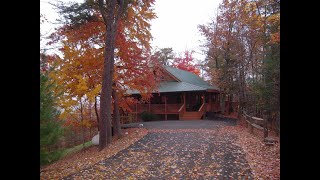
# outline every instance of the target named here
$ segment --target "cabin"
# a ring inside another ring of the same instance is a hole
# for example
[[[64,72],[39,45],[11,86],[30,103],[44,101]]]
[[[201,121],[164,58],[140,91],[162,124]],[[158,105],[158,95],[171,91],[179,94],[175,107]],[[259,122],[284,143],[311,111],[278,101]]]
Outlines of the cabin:
[[[159,120],[196,120],[203,119],[207,112],[219,112],[220,108],[219,95],[220,91],[218,87],[214,85],[210,85],[198,76],[190,72],[167,66],[162,66],[161,68],[162,74],[161,81],[157,90],[154,92],[152,97],[149,102],[145,103],[138,102],[141,98],[138,90],[130,90],[126,93],[138,100],[136,104],[132,105],[130,115],[136,121],[141,120],[141,114],[144,112],[154,113]]]

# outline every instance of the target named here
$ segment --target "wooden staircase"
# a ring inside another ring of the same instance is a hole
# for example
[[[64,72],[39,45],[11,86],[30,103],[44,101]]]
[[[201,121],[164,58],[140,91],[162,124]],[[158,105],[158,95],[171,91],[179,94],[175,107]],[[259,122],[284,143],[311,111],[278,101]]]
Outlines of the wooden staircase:
[[[185,103],[182,105],[178,112],[179,112],[179,119],[182,120],[200,120],[204,114],[205,112],[205,104],[203,101],[203,103],[199,109],[198,111],[192,111],[190,112],[186,111],[185,107]]]
[[[184,115],[182,115],[180,120],[200,120],[203,114],[203,113],[202,111],[198,112],[200,111],[187,112],[187,111],[182,114]]]

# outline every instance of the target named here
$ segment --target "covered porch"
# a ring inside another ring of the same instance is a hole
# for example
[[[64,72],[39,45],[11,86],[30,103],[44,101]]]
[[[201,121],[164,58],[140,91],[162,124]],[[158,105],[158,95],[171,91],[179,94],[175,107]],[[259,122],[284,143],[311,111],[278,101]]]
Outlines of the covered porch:
[[[137,103],[131,106],[130,108],[133,112],[130,112],[131,116],[137,121],[141,120],[141,113],[145,112],[149,112],[158,115],[161,120],[190,120],[203,119],[206,112],[216,112],[220,111],[219,96],[218,91],[193,91],[189,92],[174,92],[158,93],[154,93],[152,97],[149,102],[145,103],[139,103],[141,96],[138,94],[132,96],[138,99]]]

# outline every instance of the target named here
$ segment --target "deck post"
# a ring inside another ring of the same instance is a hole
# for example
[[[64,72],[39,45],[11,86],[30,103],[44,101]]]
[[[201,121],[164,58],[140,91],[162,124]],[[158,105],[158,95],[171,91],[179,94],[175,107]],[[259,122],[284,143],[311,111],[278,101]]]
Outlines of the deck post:
[[[212,102],[212,93],[209,93],[209,103],[210,107],[209,111],[213,111]]]
[[[204,104],[204,106],[202,110],[203,119],[205,119],[206,118],[207,106],[205,103],[205,92],[203,92],[202,95],[202,104]]]
[[[151,112],[151,100],[150,99],[148,104],[149,106],[149,112]]]
[[[168,97],[164,96],[165,106],[165,120],[167,120],[167,98]]]
[[[186,110],[186,93],[184,91],[183,96],[183,103],[185,104],[184,109],[184,113]]]

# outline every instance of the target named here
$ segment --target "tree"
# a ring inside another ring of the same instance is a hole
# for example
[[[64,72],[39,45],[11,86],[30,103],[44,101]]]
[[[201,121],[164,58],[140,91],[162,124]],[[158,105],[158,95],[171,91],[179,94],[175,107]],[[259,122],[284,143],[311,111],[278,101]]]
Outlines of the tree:
[[[201,74],[200,73],[200,71],[197,67],[196,68],[197,64],[194,64],[193,60],[194,60],[192,56],[193,51],[187,51],[187,49],[184,53],[184,57],[178,57],[174,58],[174,60],[172,64],[172,66],[182,70],[188,71],[197,75]]]
[[[69,6],[60,5],[61,12],[65,18],[65,25],[52,35],[53,42],[61,41],[64,47],[60,49],[65,56],[54,62],[59,63],[59,68],[56,72],[56,78],[67,88],[65,102],[72,102],[72,97],[78,96],[77,92],[84,96],[95,99],[99,96],[101,105],[102,101],[102,97],[106,97],[99,91],[105,81],[102,77],[104,65],[104,58],[105,44],[108,33],[103,33],[107,29],[102,17],[100,16],[99,7],[96,1],[86,1],[82,4],[76,4]],[[112,91],[116,92],[112,97],[114,101],[113,106],[119,105],[119,107],[126,109],[131,101],[124,97],[125,93],[127,89],[135,89],[148,92],[144,97],[150,97],[152,91],[156,85],[153,70],[144,67],[156,66],[156,61],[154,64],[149,57],[150,51],[149,41],[151,38],[149,20],[156,17],[151,6],[154,1],[131,1],[127,6],[125,13],[122,14],[117,23],[117,30],[109,33],[114,33],[114,62],[110,66],[114,72],[112,76]],[[99,124],[103,123],[101,115],[101,112],[106,110],[100,105],[100,116],[96,116],[99,120]],[[115,116],[119,113],[114,113],[114,120],[120,119]],[[108,119],[110,125],[112,119]],[[111,129],[107,132],[111,135]],[[100,125],[100,136],[102,130]],[[116,4],[118,10],[119,4]]]
[[[263,77],[261,93],[263,103],[262,105],[267,114],[267,117],[272,117],[268,120],[277,128],[279,128],[278,124],[280,120],[279,115],[280,117],[280,1],[276,0],[269,0],[267,1],[258,1],[255,4],[258,11],[259,15],[263,17],[263,56],[264,54],[262,71]]]
[[[161,48],[160,50],[156,50],[154,54],[152,56],[158,60],[160,64],[167,66],[171,65],[170,64],[170,60],[171,62],[175,57],[175,55],[172,48]]]
[[[40,164],[45,164],[53,161],[58,159],[62,155],[58,152],[48,152],[47,147],[56,143],[63,134],[63,130],[61,124],[58,120],[59,113],[56,108],[54,94],[52,90],[55,85],[50,80],[46,72],[40,72]]]
[[[200,32],[207,38],[206,44],[202,45],[206,48],[207,56],[206,61],[209,68],[208,73],[219,87],[223,90],[224,94],[228,96],[230,102],[235,93],[239,98],[240,103],[239,110],[245,109],[260,117],[262,110],[267,110],[279,115],[279,103],[280,63],[279,48],[280,42],[279,38],[280,26],[280,1],[274,0],[269,0],[265,1],[257,0],[252,1],[246,0],[237,1],[235,0],[224,0],[219,7],[219,13],[214,21],[206,25],[199,25]],[[221,103],[223,103],[225,97],[223,94]]]
[[[62,154],[58,151],[50,152],[47,147],[56,144],[59,139],[63,134],[63,129],[60,122],[58,118],[59,112],[56,108],[56,97],[53,91],[56,87],[56,84],[49,78],[48,74],[50,71],[48,64],[48,61],[51,57],[45,54],[45,52],[40,52],[40,165],[46,164],[58,159]],[[40,15],[40,25],[45,21],[45,17],[42,15]],[[40,31],[40,43],[43,37]]]
[[[112,94],[112,87],[114,68],[113,70],[114,62],[114,48],[119,19],[122,15],[125,8],[125,4],[124,1],[120,1],[112,0],[104,2],[103,0],[99,0],[99,9],[104,21],[106,30],[106,35],[104,47],[104,65],[102,79],[102,86],[100,102],[100,122],[99,127],[100,131],[99,144],[99,149],[102,150],[106,145],[111,143],[111,114],[112,98],[111,100]]]

